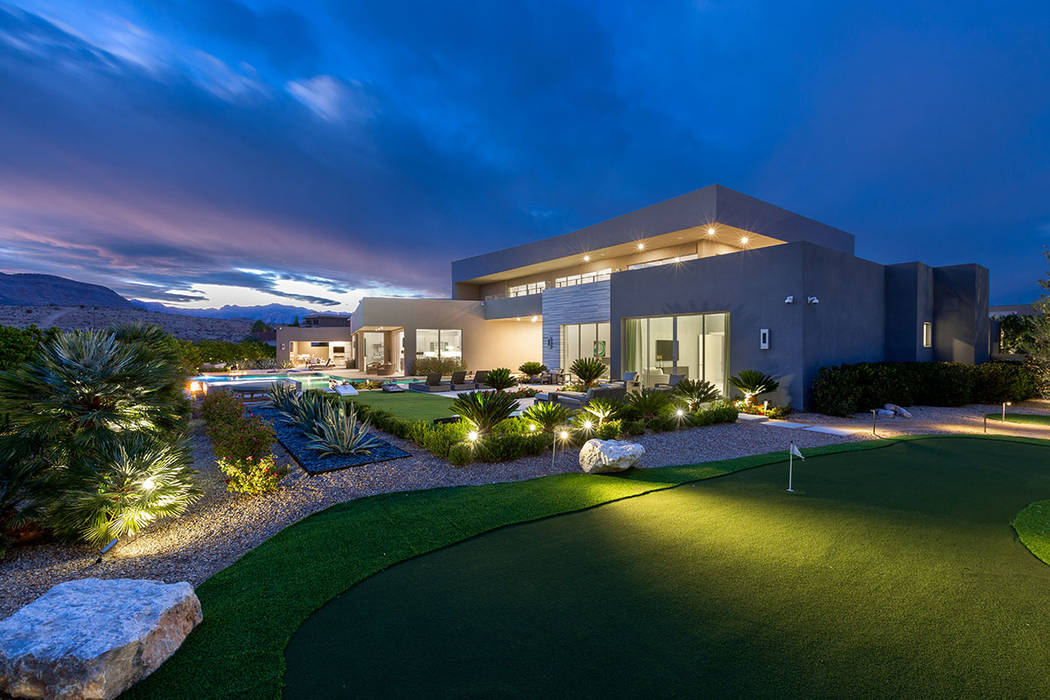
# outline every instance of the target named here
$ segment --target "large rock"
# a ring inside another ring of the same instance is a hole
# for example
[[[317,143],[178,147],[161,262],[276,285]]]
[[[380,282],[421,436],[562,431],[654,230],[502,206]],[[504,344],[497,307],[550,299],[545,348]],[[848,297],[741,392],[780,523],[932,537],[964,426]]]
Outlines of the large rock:
[[[17,697],[77,699],[82,698],[113,698],[158,668],[181,644],[187,635],[202,619],[201,605],[189,583],[166,584],[160,581],[126,579],[104,580],[92,578],[62,583],[0,623],[0,690]]]
[[[639,444],[621,441],[591,439],[586,442],[581,449],[579,456],[580,466],[585,473],[599,473],[620,472],[635,466],[645,453],[644,447]]]

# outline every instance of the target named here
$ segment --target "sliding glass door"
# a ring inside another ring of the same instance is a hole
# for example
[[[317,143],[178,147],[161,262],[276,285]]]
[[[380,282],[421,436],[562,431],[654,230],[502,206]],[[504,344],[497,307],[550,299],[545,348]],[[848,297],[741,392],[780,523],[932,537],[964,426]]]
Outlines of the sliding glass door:
[[[638,380],[646,387],[668,382],[671,374],[681,374],[691,379],[703,379],[712,383],[724,394],[726,389],[728,346],[728,313],[715,313],[633,318],[625,318],[623,330],[623,372],[638,372]]]
[[[567,370],[577,358],[590,358],[599,359],[608,366],[609,360],[610,323],[604,323],[568,324],[561,326],[561,368]]]

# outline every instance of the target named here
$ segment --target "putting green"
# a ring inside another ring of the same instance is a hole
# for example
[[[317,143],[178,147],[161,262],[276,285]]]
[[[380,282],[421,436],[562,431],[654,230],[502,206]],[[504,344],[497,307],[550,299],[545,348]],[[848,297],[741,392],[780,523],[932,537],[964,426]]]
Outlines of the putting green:
[[[785,465],[781,463],[619,501],[593,509],[502,529],[399,564],[358,584],[307,619],[286,648],[285,697],[364,696],[469,696],[668,695],[940,697],[1050,697],[1050,615],[1050,569],[1018,543],[1009,523],[1031,501],[1050,494],[1050,447],[969,437],[902,441],[885,448],[825,455],[797,465],[798,495],[784,493]]]

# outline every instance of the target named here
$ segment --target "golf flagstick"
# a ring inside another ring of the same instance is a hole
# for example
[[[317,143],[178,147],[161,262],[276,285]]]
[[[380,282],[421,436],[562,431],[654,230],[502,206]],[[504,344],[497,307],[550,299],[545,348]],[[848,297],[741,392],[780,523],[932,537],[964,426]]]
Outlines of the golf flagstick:
[[[794,493],[793,484],[793,460],[796,455],[798,457],[804,461],[805,458],[800,451],[794,442],[792,441],[789,448],[789,483],[786,491],[790,493]]]

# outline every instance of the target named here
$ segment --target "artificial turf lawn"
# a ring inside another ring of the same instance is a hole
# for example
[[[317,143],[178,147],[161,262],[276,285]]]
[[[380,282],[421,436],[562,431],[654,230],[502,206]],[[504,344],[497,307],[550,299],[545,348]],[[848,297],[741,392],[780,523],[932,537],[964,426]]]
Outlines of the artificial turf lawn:
[[[795,496],[784,493],[784,465],[767,467],[621,501],[591,510],[501,530],[404,563],[359,584],[308,619],[287,647],[286,697],[414,697],[711,695],[746,697],[1050,697],[1050,616],[1050,568],[1030,555],[1014,538],[1009,522],[1035,494],[1050,494],[1047,446],[964,438],[906,441],[883,449],[824,456],[797,465]]]
[[[620,476],[559,475],[525,482],[382,495],[340,504],[296,524],[279,533],[197,588],[206,618],[170,660],[128,694],[132,697],[276,697],[281,694],[285,646],[304,620],[333,597],[390,565],[508,524],[550,516],[761,465],[779,463],[783,472],[782,453],[698,465],[634,471]],[[808,456],[836,453],[885,453],[903,440],[851,444],[804,450]],[[588,663],[595,664],[602,658],[616,661],[637,652],[637,645],[605,648],[599,639],[589,644]],[[1002,450],[1012,464],[1016,445],[1046,446],[1043,440],[990,438],[981,452]],[[443,643],[445,632],[436,640],[417,638],[397,656],[404,659],[426,647]],[[822,460],[810,460],[800,467],[801,484],[812,487],[803,476]],[[613,536],[620,541],[637,535],[624,525]],[[960,466],[972,465],[979,450],[968,450]],[[584,658],[573,650],[559,647],[550,650],[550,656],[569,653]],[[1045,446],[1023,457],[1045,459]],[[415,628],[417,620],[400,619],[397,627]],[[602,615],[622,619],[621,612],[607,608]],[[491,581],[474,581],[480,595]],[[600,592],[606,589],[591,582],[576,582]],[[507,628],[506,640],[518,639],[521,635]],[[923,443],[956,438],[922,438]],[[662,641],[663,649],[673,645],[674,639]],[[855,545],[864,549],[867,541],[862,537]],[[966,438],[968,445],[978,444],[979,438]],[[771,587],[780,578],[776,574],[768,583]],[[414,595],[427,597],[425,588]],[[302,685],[288,692],[302,693]],[[1004,668],[1013,662],[1003,657]],[[813,499],[805,493],[796,498]],[[749,552],[746,542],[740,553]]]
[[[1050,425],[1050,415],[1006,413],[1006,422],[1039,425]],[[989,420],[996,420],[1002,422],[1002,413],[999,412],[985,414]]]
[[[427,395],[420,392],[409,391],[398,393],[388,393],[380,391],[362,391],[351,400],[379,409],[387,411],[396,416],[411,421],[425,420],[429,421],[439,418],[447,418],[452,415],[451,406],[452,399],[448,397]]]
[[[1036,556],[1044,562],[1050,565],[1050,500],[1042,500],[1030,504],[1020,512],[1014,520],[1013,525],[1022,543]]]

